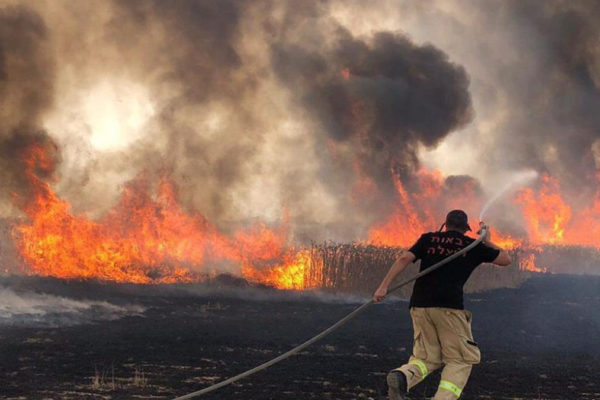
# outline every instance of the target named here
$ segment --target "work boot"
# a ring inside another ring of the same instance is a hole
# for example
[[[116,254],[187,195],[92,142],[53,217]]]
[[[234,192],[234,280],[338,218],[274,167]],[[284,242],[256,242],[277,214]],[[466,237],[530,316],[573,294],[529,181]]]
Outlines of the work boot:
[[[407,400],[406,394],[407,392],[407,383],[406,376],[401,371],[395,370],[391,370],[387,376],[388,394],[389,400]]]

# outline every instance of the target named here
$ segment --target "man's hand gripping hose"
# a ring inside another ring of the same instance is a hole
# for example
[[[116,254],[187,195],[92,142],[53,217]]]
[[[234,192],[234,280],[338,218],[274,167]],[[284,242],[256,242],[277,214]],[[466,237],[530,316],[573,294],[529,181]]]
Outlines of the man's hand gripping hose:
[[[176,398],[173,400],[180,400],[191,399],[211,392],[254,374],[290,357],[333,332],[366,309],[370,305],[374,304],[374,300],[370,300],[357,308],[328,328],[308,340],[275,358],[260,365],[230,378],[198,391],[194,392]],[[479,233],[479,237],[469,245],[428,268],[420,272],[389,289],[386,294],[389,294],[425,275],[430,273],[467,252],[479,244],[483,240],[488,238],[488,227],[482,223]]]

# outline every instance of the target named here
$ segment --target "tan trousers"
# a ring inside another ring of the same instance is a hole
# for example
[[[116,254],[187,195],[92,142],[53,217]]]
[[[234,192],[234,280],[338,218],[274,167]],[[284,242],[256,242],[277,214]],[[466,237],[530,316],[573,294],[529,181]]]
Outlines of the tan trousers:
[[[414,333],[414,340],[413,353],[408,363],[396,369],[403,372],[407,378],[408,390],[419,383],[430,373],[444,365],[441,376],[440,384],[433,400],[456,400],[461,394],[468,380],[473,364],[478,364],[481,358],[480,351],[473,339],[471,328],[472,313],[468,311],[445,308],[423,308],[413,307],[410,311],[413,323]]]

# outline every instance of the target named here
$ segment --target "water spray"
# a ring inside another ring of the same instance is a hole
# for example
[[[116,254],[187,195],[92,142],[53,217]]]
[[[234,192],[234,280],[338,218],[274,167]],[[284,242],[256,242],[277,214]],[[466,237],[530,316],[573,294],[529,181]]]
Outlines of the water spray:
[[[533,170],[528,170],[515,173],[507,183],[493,196],[485,203],[479,215],[479,221],[483,221],[484,216],[492,204],[496,202],[499,198],[513,190],[537,178],[539,174]]]
[[[208,387],[204,389],[175,398],[174,400],[183,400],[195,398],[214,391],[231,384],[239,380],[254,374],[282,361],[299,352],[333,332],[349,321],[357,316],[374,303],[373,299],[363,304],[331,326],[303,343],[282,354],[277,357],[258,366],[225,380]],[[486,236],[488,227],[483,225],[479,233],[479,237],[466,247],[404,281],[388,290],[388,294],[392,293],[412,282],[434,271],[467,252],[479,244]],[[494,197],[500,197],[499,195]]]

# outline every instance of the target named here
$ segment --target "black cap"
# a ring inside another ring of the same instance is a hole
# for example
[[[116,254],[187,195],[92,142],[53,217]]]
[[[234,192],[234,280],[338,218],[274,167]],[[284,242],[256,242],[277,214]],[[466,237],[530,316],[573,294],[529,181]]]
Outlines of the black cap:
[[[446,219],[446,223],[445,221],[446,226],[450,225],[457,228],[466,230],[470,232],[471,229],[468,223],[468,217],[466,213],[462,210],[452,210],[447,214]]]

